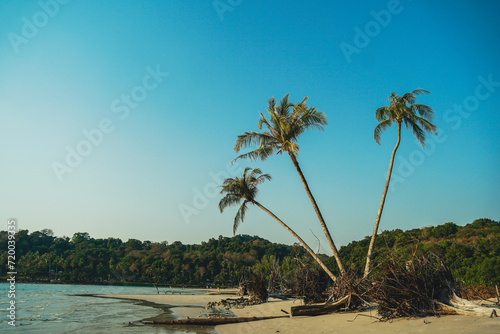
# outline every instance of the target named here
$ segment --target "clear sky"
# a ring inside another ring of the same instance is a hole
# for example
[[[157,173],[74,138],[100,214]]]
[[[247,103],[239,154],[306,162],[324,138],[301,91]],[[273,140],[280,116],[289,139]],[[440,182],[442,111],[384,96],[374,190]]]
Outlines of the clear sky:
[[[307,94],[309,105],[324,111],[330,121],[324,132],[313,131],[302,134],[299,161],[338,246],[371,234],[396,136],[395,127],[383,133],[380,147],[373,139],[376,109],[387,104],[387,96],[393,91],[400,94],[422,87],[432,93],[417,100],[434,108],[439,137],[429,136],[426,151],[417,145],[411,132],[404,131],[380,229],[413,228],[450,222],[464,224],[483,217],[500,220],[500,109],[500,3],[496,1],[262,1],[235,0],[161,1],[108,1],[58,0],[24,1],[7,0],[0,3],[0,220],[17,219],[19,228],[34,231],[49,227],[58,236],[88,231],[93,238],[114,237],[156,241],[195,243],[221,235],[230,236],[236,207],[219,214],[215,180],[234,175],[246,166],[259,167],[274,178],[262,186],[258,200],[303,236],[315,249],[318,245],[313,233],[321,239],[321,251],[328,253],[327,243],[291,161],[285,156],[274,156],[263,162],[242,161],[232,166],[227,164],[237,156],[232,149],[237,135],[244,131],[257,130],[258,112],[265,112],[268,98],[290,94],[290,100],[299,102]],[[257,207],[252,208],[238,232],[263,237],[275,242],[292,243],[296,240]]]

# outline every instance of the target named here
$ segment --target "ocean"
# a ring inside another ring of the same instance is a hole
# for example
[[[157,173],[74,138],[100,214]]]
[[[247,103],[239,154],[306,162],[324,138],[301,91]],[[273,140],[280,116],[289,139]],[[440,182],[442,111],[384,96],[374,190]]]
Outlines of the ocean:
[[[48,333],[52,334],[67,333],[161,333],[169,334],[179,333],[218,333],[212,328],[191,328],[187,330],[172,329],[161,326],[141,325],[139,320],[147,320],[161,315],[161,319],[169,319],[173,320],[179,318],[169,308],[162,305],[146,302],[94,297],[87,295],[98,294],[157,294],[155,287],[73,285],[59,284],[32,284],[16,283],[15,298],[9,298],[9,283],[0,283],[0,333]],[[10,305],[10,300],[15,300],[15,326],[11,326],[9,316],[11,311],[7,310]],[[184,294],[200,294],[204,292],[199,290],[173,288],[175,293],[180,291]]]

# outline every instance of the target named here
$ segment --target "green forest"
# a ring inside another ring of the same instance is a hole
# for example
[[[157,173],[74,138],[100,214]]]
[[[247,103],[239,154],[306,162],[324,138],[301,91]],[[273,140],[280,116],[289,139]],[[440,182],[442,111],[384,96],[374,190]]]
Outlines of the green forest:
[[[242,277],[248,277],[253,273],[266,280],[278,265],[284,285],[293,284],[294,276],[303,263],[312,268],[318,266],[298,243],[292,246],[274,243],[257,236],[239,235],[230,238],[226,237],[213,238],[200,244],[186,245],[180,242],[154,242],[131,239],[125,242],[116,238],[94,239],[87,233],[76,233],[71,237],[56,237],[50,229],[29,233],[28,229],[16,232],[16,266],[18,280],[24,282],[45,282],[103,284],[149,284],[183,286],[207,286],[219,287],[236,286]],[[373,258],[373,277],[384,270],[384,261],[393,256],[406,258],[431,252],[441,257],[461,284],[491,286],[500,285],[500,222],[489,219],[479,219],[462,227],[450,222],[442,225],[403,231],[399,229],[381,232],[377,238]],[[340,248],[339,254],[347,269],[362,272],[370,240],[368,235],[362,240],[353,242]],[[0,259],[4,265],[8,263],[8,231],[0,231]],[[338,273],[334,258],[319,253],[320,258],[333,273]],[[6,265],[0,268],[0,276],[6,277],[8,271]]]

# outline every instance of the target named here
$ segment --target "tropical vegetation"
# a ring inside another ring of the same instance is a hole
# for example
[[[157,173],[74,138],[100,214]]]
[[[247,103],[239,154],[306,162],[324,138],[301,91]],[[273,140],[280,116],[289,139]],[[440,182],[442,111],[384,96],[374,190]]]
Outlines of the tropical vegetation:
[[[101,284],[147,284],[187,286],[220,286],[237,285],[242,276],[255,272],[265,279],[269,278],[272,268],[278,263],[284,283],[289,287],[293,287],[295,275],[300,268],[299,260],[310,266],[318,266],[298,243],[292,246],[274,243],[256,236],[238,235],[231,238],[220,236],[198,244],[184,244],[179,241],[169,242],[155,242],[132,239],[124,241],[118,238],[93,238],[87,233],[76,233],[71,237],[55,237],[50,229],[30,233],[26,230],[19,230],[16,235],[16,268],[18,281],[29,282],[47,282]],[[440,255],[448,265],[459,282],[466,285],[500,286],[500,222],[489,219],[478,219],[469,224],[460,226],[451,222],[436,226],[431,226],[404,231],[400,229],[381,232],[376,240],[372,275],[376,277],[384,272],[383,261],[393,255],[408,259],[416,253],[427,254],[431,252]],[[361,240],[354,241],[339,249],[339,253],[347,268],[362,273],[370,240],[368,236]],[[0,262],[7,263],[8,231],[0,231]],[[318,256],[334,274],[339,274],[334,258],[319,253]],[[0,277],[7,278],[7,266],[0,266]]]

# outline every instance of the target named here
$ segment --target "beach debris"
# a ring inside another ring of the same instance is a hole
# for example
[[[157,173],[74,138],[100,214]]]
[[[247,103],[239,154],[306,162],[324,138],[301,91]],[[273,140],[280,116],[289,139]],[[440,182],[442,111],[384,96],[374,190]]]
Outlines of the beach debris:
[[[291,308],[291,316],[313,316],[327,314],[337,311],[343,307],[349,298],[349,296],[345,296],[345,297],[341,299],[336,302],[327,304],[328,303],[320,304],[309,305],[293,306]]]
[[[498,297],[496,289],[491,287],[479,286],[460,286],[460,297],[465,299],[474,301],[475,300],[480,300],[487,303],[492,303],[498,305]]]
[[[315,315],[327,314],[335,312],[361,310],[369,306],[370,292],[373,287],[372,283],[367,279],[363,277],[357,272],[353,270],[348,270],[326,289],[322,291],[320,288],[306,292],[304,301],[309,304],[313,301],[321,300],[323,303],[317,303],[313,305],[295,306],[291,308],[291,312],[292,316]],[[303,267],[302,276],[297,277],[306,279],[303,284],[307,287],[311,287],[312,283],[316,282],[316,286],[322,286],[315,280],[321,280],[316,277],[314,271],[305,266]]]
[[[358,316],[362,316],[367,317],[374,318],[378,320],[380,320],[380,318],[370,315],[362,314],[358,314],[351,320],[347,320],[347,322],[354,322],[357,318]],[[425,323],[428,323],[426,322],[425,321],[424,319],[424,322]]]
[[[302,298],[305,304],[320,303],[328,299],[327,291],[330,280],[327,277],[325,273],[316,266],[308,266],[297,258],[296,259],[300,265],[300,269],[298,270],[294,280],[293,293],[296,296]]]
[[[336,280],[328,290],[328,299],[326,304],[341,300],[347,296],[348,297],[345,301],[344,306],[338,310],[341,311],[348,311],[361,310],[369,306],[370,294],[373,288],[373,283],[354,270],[348,269],[345,273]]]
[[[280,318],[288,318],[288,316],[279,316],[252,317],[242,317],[220,318],[202,318],[173,320],[159,321],[143,321],[144,324],[151,325],[156,325],[160,324],[163,325],[196,325],[211,326],[224,324],[239,323],[247,322],[264,320]]]
[[[474,302],[461,298],[454,294],[452,295],[448,304],[444,304],[438,301],[435,302],[444,309],[455,314],[463,315],[482,316],[486,316],[493,317],[494,313],[496,316],[496,310],[500,311],[500,308],[485,307],[478,304]]]
[[[497,297],[496,305],[499,305],[500,307],[500,294],[499,290],[498,285],[495,285],[495,289],[496,289],[497,296],[496,299]]]
[[[459,291],[459,287],[450,270],[439,257],[433,254],[415,256],[409,261],[393,258],[389,259],[383,266],[384,273],[375,281],[370,295],[378,304],[378,312],[383,321],[399,317],[425,316],[455,313],[449,307],[451,300]]]
[[[282,277],[279,263],[279,259],[275,254],[274,257],[274,261],[272,261],[272,267],[268,283],[268,287],[267,289],[269,293],[277,294],[281,294],[285,292],[285,282],[283,278]]]
[[[248,295],[247,288],[247,284],[246,280],[242,277],[240,280],[238,289],[238,293],[237,293],[239,296],[243,296]]]
[[[267,301],[268,299],[268,292],[266,286],[264,282],[258,275],[252,274],[252,279],[251,281],[247,283],[247,290],[249,295],[249,299],[254,302],[257,303],[263,303]]]
[[[228,310],[232,308],[236,308],[240,309],[246,307],[244,306],[249,306],[257,304],[260,304],[254,301],[253,301],[248,298],[241,297],[239,298],[229,298],[218,301],[210,302],[206,305],[205,309],[214,309],[217,307],[222,308]]]

